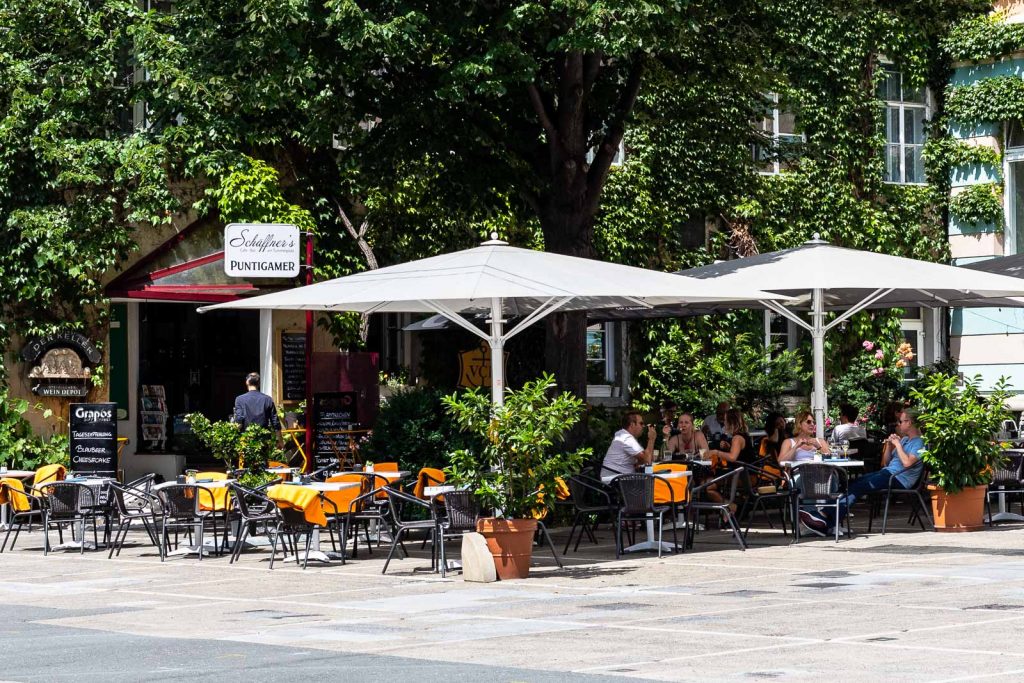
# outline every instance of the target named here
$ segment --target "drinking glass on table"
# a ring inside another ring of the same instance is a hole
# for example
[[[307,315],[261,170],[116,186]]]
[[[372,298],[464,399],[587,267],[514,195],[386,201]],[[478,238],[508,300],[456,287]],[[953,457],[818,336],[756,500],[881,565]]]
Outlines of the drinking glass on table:
[[[844,459],[848,458],[848,454],[850,443],[848,439],[842,439],[839,445]]]

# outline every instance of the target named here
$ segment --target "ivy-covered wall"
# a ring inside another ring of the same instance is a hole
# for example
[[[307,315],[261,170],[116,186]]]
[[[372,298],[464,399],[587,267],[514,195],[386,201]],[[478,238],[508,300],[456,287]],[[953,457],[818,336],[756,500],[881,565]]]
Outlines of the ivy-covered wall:
[[[946,89],[946,124],[952,145],[949,157],[951,193],[949,227],[950,252],[955,263],[964,264],[1022,251],[1024,243],[1018,236],[1024,227],[1024,138],[1018,125],[1024,118],[1024,7],[1019,3],[996,3],[996,11],[962,20],[955,24],[942,42],[943,51],[954,67]],[[950,351],[966,375],[980,374],[987,389],[1003,374],[1017,391],[1024,389],[1024,314],[1018,309],[983,308],[951,311]]]

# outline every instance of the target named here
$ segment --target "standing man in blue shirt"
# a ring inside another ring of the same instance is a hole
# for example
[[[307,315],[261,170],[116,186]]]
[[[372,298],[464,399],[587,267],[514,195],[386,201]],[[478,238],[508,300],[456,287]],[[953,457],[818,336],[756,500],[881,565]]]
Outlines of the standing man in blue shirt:
[[[910,409],[904,409],[897,414],[896,434],[890,435],[884,446],[882,456],[882,469],[859,478],[850,484],[847,498],[841,504],[837,518],[842,519],[847,508],[855,502],[857,498],[866,494],[888,488],[891,484],[893,488],[911,489],[916,485],[924,468],[918,454],[924,449],[924,442],[916,425],[914,412]],[[800,510],[799,516],[804,525],[820,535],[828,535],[836,522],[829,513],[824,515],[817,511]]]
[[[276,433],[279,448],[283,445],[281,426],[273,399],[269,396],[259,391],[260,377],[258,373],[252,372],[246,376],[245,381],[247,391],[236,398],[234,404],[233,421],[239,425],[239,429],[244,431],[249,425],[254,424],[271,429]]]

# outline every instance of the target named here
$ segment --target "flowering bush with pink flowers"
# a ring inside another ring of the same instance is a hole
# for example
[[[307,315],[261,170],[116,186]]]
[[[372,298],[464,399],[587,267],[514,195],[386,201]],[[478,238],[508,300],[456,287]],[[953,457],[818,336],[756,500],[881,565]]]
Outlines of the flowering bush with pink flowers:
[[[838,418],[838,405],[847,402],[858,407],[860,414],[858,421],[870,428],[885,429],[883,410],[891,403],[903,403],[908,399],[909,388],[906,381],[906,368],[915,358],[909,343],[900,343],[883,340],[864,340],[861,345],[863,350],[854,357],[843,374],[831,378],[828,384],[829,403],[833,417]]]

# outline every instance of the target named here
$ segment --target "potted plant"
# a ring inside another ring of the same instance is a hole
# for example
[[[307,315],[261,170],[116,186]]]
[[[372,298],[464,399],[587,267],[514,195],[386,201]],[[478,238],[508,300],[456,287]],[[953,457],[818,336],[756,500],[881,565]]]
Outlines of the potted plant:
[[[193,413],[185,416],[194,435],[211,450],[212,455],[225,463],[225,467],[230,470],[238,467],[244,470],[239,477],[239,483],[250,488],[255,488],[274,480],[276,476],[265,471],[271,458],[281,460],[281,453],[276,447],[275,434],[269,429],[256,425],[250,425],[244,430],[239,429],[239,425],[229,421],[220,421],[212,422],[201,413]]]
[[[551,374],[543,374],[540,378],[526,383],[520,390],[508,392],[503,406],[493,408],[489,395],[479,388],[445,397],[443,401],[448,411],[463,430],[481,437],[483,444],[479,449],[461,449],[451,454],[450,465],[446,470],[450,484],[473,490],[483,508],[494,510],[494,516],[478,520],[477,529],[485,538],[494,560],[499,579],[525,578],[529,572],[533,541],[538,519],[555,504],[555,496],[542,493],[556,491],[556,481],[577,472],[589,448],[568,452],[558,447],[565,433],[578,422],[584,411],[583,401],[567,392],[550,398],[555,382]]]
[[[932,494],[933,517],[936,531],[968,531],[983,528],[985,495],[994,469],[1004,458],[1000,445],[992,438],[1008,415],[1005,403],[1007,396],[1005,379],[999,379],[992,394],[982,396],[979,390],[980,376],[958,388],[959,375],[937,371],[923,375],[911,392],[917,412],[916,420],[926,445],[919,455],[929,471],[933,483],[928,486]]]

